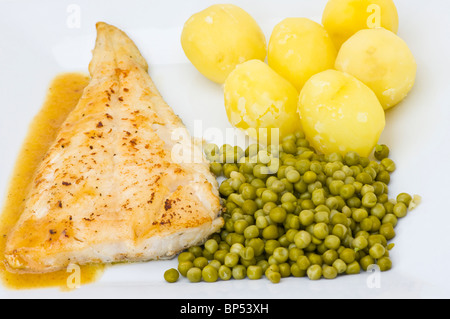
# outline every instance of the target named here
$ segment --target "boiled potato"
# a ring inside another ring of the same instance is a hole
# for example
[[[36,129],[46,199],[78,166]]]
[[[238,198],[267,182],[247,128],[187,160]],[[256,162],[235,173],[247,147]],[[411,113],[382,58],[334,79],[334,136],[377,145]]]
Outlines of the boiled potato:
[[[259,60],[251,60],[237,66],[225,81],[224,90],[225,105],[229,121],[233,126],[247,131],[250,136],[258,139],[261,144],[266,144],[272,136],[267,130],[258,130],[261,129],[279,129],[279,137],[281,138],[288,134],[296,132],[300,129],[300,121],[297,111],[298,92],[291,83],[279,75],[265,63]]]
[[[218,83],[223,83],[231,71],[239,64],[252,59],[256,59],[265,60],[266,54],[267,53],[265,36],[255,20],[245,11],[237,6],[229,4],[217,4],[209,7],[204,10],[193,15],[186,22],[183,28],[181,36],[181,44],[186,55],[199,72],[211,80]]]
[[[322,71],[333,68],[337,52],[335,47],[326,30],[319,24],[307,18],[287,18],[275,26],[270,39],[268,49],[268,62],[269,66],[291,82],[295,86],[299,92],[307,80],[313,75]]]
[[[351,36],[360,30],[369,28],[382,27],[397,33],[399,24],[396,6],[392,0],[329,0],[324,10],[322,17],[322,23],[335,43],[337,50]]]
[[[385,113],[376,96],[368,87],[351,75],[335,70],[327,70],[311,77],[304,86],[300,94],[298,108],[304,133],[311,144],[317,151],[327,154],[335,152],[344,155],[350,151],[355,151],[362,156],[369,156],[376,145],[385,125]]]
[[[416,74],[416,63],[413,55],[405,42],[394,33],[383,28],[361,30],[342,45],[337,58],[335,66],[336,69],[353,75],[372,89],[377,96],[383,107],[386,110],[394,106],[404,99],[414,85]]]

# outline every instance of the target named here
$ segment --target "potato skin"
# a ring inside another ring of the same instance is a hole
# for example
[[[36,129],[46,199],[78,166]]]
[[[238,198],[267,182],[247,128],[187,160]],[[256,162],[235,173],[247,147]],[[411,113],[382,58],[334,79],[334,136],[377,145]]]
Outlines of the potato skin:
[[[305,84],[300,94],[298,108],[302,125],[305,135],[313,147],[321,153],[328,154],[335,152],[344,155],[350,151],[355,151],[362,156],[369,156],[376,145],[385,125],[385,113],[376,96],[368,87],[351,75],[335,70],[327,70],[311,77]]]
[[[337,49],[349,38],[359,30],[370,28],[368,21],[371,17],[374,11],[371,11],[371,5],[377,5],[379,9],[380,19],[380,23],[379,27],[383,27],[397,34],[399,24],[398,13],[393,0],[329,0],[324,9],[322,17],[322,23],[332,39]]]
[[[213,81],[222,84],[235,66],[243,62],[253,59],[265,60],[267,53],[265,36],[258,24],[246,11],[237,6],[230,4],[217,4],[209,7],[204,10],[193,15],[187,20],[183,28],[181,36],[181,44],[186,55],[191,62],[204,76]]]
[[[268,52],[268,62],[269,66],[292,83],[297,89],[300,92],[305,82],[313,75],[325,70],[333,68],[337,52],[333,43],[326,30],[319,24],[307,18],[286,18],[275,26],[269,41]]]
[[[405,98],[412,88],[415,81],[417,66],[413,55],[407,45],[402,39],[392,32],[383,28],[369,29],[359,31],[343,44],[338,54],[335,65],[336,69],[353,75],[373,90],[385,110],[389,109],[396,105]]]
[[[272,128],[279,129],[279,134],[280,138],[297,131],[301,129],[299,117],[297,113],[298,92],[291,83],[279,75],[265,63],[259,60],[251,60],[241,64],[236,67],[225,81],[224,90],[224,97],[226,110],[229,121],[233,126],[247,131],[250,136],[258,139],[260,143],[265,144],[269,142],[270,134],[262,134],[258,136],[256,134],[260,128]]]

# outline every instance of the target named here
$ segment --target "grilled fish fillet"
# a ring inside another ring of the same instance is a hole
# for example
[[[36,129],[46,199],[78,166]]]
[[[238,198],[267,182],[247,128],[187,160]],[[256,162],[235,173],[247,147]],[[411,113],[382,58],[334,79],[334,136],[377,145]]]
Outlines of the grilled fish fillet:
[[[24,272],[41,273],[63,269],[70,264],[105,263],[125,261],[142,261],[170,257],[189,246],[201,243],[211,234],[220,230],[223,225],[217,181],[211,173],[198,145],[194,143],[180,119],[164,101],[147,72],[147,64],[135,45],[124,32],[113,26],[100,22],[97,26],[97,39],[89,69],[91,80],[78,104],[62,126],[55,141],[37,171],[23,211],[17,223],[8,235],[5,252],[6,260],[10,268]],[[175,160],[172,155],[174,146],[185,150],[194,150],[197,155],[190,162]],[[181,141],[171,138],[175,135],[188,137]]]

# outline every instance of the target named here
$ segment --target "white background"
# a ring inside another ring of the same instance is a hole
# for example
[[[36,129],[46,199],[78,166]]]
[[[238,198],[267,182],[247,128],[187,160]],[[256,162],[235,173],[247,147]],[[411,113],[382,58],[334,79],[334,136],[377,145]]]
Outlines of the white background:
[[[416,58],[418,66],[416,84],[409,96],[398,106],[387,112],[387,123],[380,142],[391,146],[391,157],[397,162],[397,171],[393,174],[389,189],[391,198],[403,191],[422,195],[423,203],[400,222],[396,229],[397,235],[393,241],[397,246],[391,251],[393,270],[381,274],[379,288],[370,288],[367,283],[370,274],[342,276],[334,280],[311,281],[306,278],[288,278],[275,285],[266,280],[252,281],[248,280],[191,284],[184,278],[174,285],[163,281],[163,271],[177,265],[176,260],[143,263],[110,267],[99,281],[70,292],[62,292],[57,289],[10,290],[0,287],[0,298],[110,298],[388,298],[450,298],[450,237],[449,233],[450,217],[450,171],[448,162],[450,158],[450,87],[448,76],[450,69],[450,23],[448,17],[450,2],[445,0],[395,0],[399,12],[400,26],[398,35],[406,41]],[[165,99],[194,134],[194,121],[202,121],[203,130],[216,127],[224,131],[229,126],[224,108],[222,87],[209,81],[199,74],[186,58],[179,43],[183,24],[189,16],[218,1],[195,0],[105,1],[20,1],[0,0],[0,204],[3,204],[9,179],[20,147],[32,118],[40,109],[50,81],[57,73],[67,71],[87,71],[95,38],[95,22],[104,21],[123,29],[134,40],[149,64],[149,72]],[[245,0],[228,2],[238,5],[251,14],[261,26],[268,40],[274,26],[286,17],[308,17],[320,23],[325,0]],[[79,9],[80,25],[70,18]]]

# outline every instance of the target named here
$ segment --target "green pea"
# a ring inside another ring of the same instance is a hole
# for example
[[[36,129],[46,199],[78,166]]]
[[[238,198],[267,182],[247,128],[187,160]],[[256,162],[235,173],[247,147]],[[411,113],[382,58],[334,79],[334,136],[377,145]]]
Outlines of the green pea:
[[[217,260],[211,260],[209,263],[209,265],[213,267],[218,271],[221,265],[221,262]]]
[[[212,239],[210,239],[206,241],[204,245],[207,250],[211,253],[213,254],[217,251],[219,246],[216,240]]]
[[[245,220],[241,219],[234,222],[233,227],[234,231],[239,234],[243,234],[245,230],[248,226],[248,222]]]
[[[250,157],[256,156],[261,148],[259,144],[252,144],[248,146],[245,151],[245,156]]]
[[[197,257],[194,254],[194,253],[187,251],[180,253],[177,258],[178,260],[178,262],[189,261],[195,261],[193,260]]]
[[[226,237],[226,241],[230,246],[234,244],[235,243],[242,243],[245,241],[245,237],[241,234],[235,233],[228,233]]]
[[[304,270],[306,271],[309,267],[311,264],[311,263],[308,257],[304,255],[302,255],[298,257],[296,262],[299,268],[299,269]]]
[[[252,247],[246,247],[242,249],[239,254],[243,260],[248,261],[253,259],[255,255],[254,251]]]
[[[350,166],[357,165],[358,165],[360,161],[360,157],[359,154],[353,151],[349,151],[351,152],[347,152],[344,158],[346,164]]]
[[[215,252],[213,257],[214,259],[219,261],[222,265],[223,264],[225,260],[225,256],[228,254],[228,250],[226,249],[220,249]]]
[[[364,271],[368,271],[367,270],[371,265],[375,264],[375,262],[374,258],[369,255],[365,255],[367,256],[362,257],[359,262],[361,267]]]
[[[390,223],[385,223],[380,226],[379,231],[380,235],[382,235],[388,240],[390,240],[395,237],[395,231],[393,225]]]
[[[299,215],[300,222],[304,227],[311,225],[314,221],[314,217],[315,215],[313,211],[309,210],[302,210]]]
[[[279,283],[281,279],[281,274],[279,272],[275,271],[266,271],[265,274],[268,279],[273,283]]]
[[[246,276],[246,267],[238,264],[239,265],[235,265],[232,269],[232,277],[237,280],[240,280],[245,278]]]
[[[362,205],[366,207],[371,208],[375,206],[377,202],[377,198],[375,194],[372,192],[367,192],[363,197],[361,201]]]
[[[264,165],[260,164],[256,164],[253,169],[253,174],[256,178],[261,179],[266,179],[269,173],[268,168]]]
[[[213,282],[217,281],[218,277],[218,272],[216,268],[211,265],[206,265],[202,270],[202,277],[204,281],[209,282]]]
[[[386,250],[384,246],[378,243],[376,243],[369,249],[369,253],[372,258],[377,259],[381,258],[384,254],[385,254]]]
[[[305,198],[301,198],[301,208],[304,210],[310,210],[314,209],[315,205],[314,204],[310,198],[311,197],[303,197]],[[308,193],[304,193],[308,195],[310,194]]]
[[[264,247],[265,252],[269,255],[272,255],[274,251],[276,248],[281,246],[280,242],[274,239],[270,239],[266,241]]]
[[[230,252],[229,254],[228,252],[224,259],[224,265],[231,268],[237,265],[239,261],[239,255],[236,253]]]
[[[394,205],[393,210],[394,215],[399,218],[405,217],[407,214],[407,207],[404,202],[399,202]]]
[[[386,184],[389,184],[390,182],[390,173],[386,170],[384,171],[382,171],[377,175],[376,180],[382,182]]]
[[[193,263],[194,267],[196,267],[202,269],[208,264],[208,259],[202,256],[194,259]]]
[[[395,162],[392,160],[388,158],[386,158],[381,161],[381,165],[385,168],[386,171],[391,173],[395,171],[396,167]]]
[[[387,247],[387,242],[386,238],[382,235],[378,234],[371,234],[368,239],[369,243],[369,247],[371,247],[375,245],[376,244],[380,244],[385,247],[386,245]]]
[[[262,179],[256,178],[252,180],[250,184],[257,189],[262,188],[266,187],[265,186],[265,182]]]
[[[398,221],[397,217],[393,214],[389,213],[391,214],[387,214],[383,217],[382,222],[383,224],[390,223],[395,227],[396,226]]]
[[[366,172],[361,172],[356,176],[356,180],[361,183],[364,184],[371,184],[373,180],[371,176]]]
[[[264,204],[263,208],[263,212],[268,215],[273,208],[277,207],[277,204],[272,202],[268,202]]]
[[[260,238],[252,238],[246,243],[246,247],[252,247],[254,252],[255,257],[256,256],[260,256],[264,251],[264,241]]]
[[[284,140],[281,145],[283,149],[283,152],[285,152],[289,154],[296,154],[297,150],[297,146],[296,145],[295,140]]]
[[[406,193],[401,193],[397,195],[397,203],[402,203],[406,205],[407,208],[411,202],[412,198],[411,195],[410,195]]]
[[[328,224],[330,221],[330,214],[328,211],[324,210],[320,210],[320,206],[316,207],[316,211],[317,211],[314,215],[314,221],[317,223],[323,223]]]
[[[313,228],[313,235],[319,239],[324,239],[328,236],[329,232],[329,229],[327,224],[322,222],[315,224]],[[301,248],[300,246],[299,248]]]
[[[334,225],[332,230],[332,234],[337,236],[339,239],[343,240],[347,235],[348,231],[347,227],[342,224],[337,224],[335,225]]]
[[[278,200],[278,196],[276,193],[269,189],[267,189],[262,193],[261,198],[264,203],[271,202],[275,202]]]
[[[316,264],[321,265],[323,264],[323,260],[321,255],[318,254],[313,252],[309,252],[307,255],[308,259],[310,260],[311,264]]]
[[[277,262],[281,264],[287,261],[289,257],[289,250],[284,247],[278,247],[274,249],[273,254],[274,257]]]
[[[379,203],[378,203],[373,207],[372,207],[370,211],[371,215],[375,216],[379,219],[381,220],[386,214],[386,210],[383,204]]]
[[[300,231],[294,236],[294,242],[298,249],[303,249],[307,247],[308,247],[312,240],[312,238],[311,234],[306,231],[302,231],[304,230]]]
[[[303,177],[303,181],[308,184],[310,184],[314,183],[317,179],[317,174],[312,171],[308,171],[304,173]]]
[[[319,280],[322,276],[322,267],[319,265],[315,264],[308,267],[307,272],[306,272],[309,279],[312,280]]]
[[[239,170],[237,165],[231,162],[235,160],[233,159],[225,158],[227,159],[223,159],[225,164],[223,164],[223,173],[226,178],[230,178],[232,172],[238,172]]]
[[[280,263],[279,266],[279,272],[282,278],[287,277],[289,277],[291,274],[291,269],[290,264],[285,262],[286,263]]]
[[[294,246],[288,248],[288,259],[291,261],[296,262],[298,258],[304,254],[303,250],[298,248]]]
[[[293,193],[289,192],[285,192],[281,197],[281,201],[282,203],[297,202],[297,198],[296,197]]]
[[[332,225],[343,224],[347,224],[347,216],[343,213],[338,212],[334,214],[333,215],[331,218],[331,223]]]
[[[386,145],[382,144],[380,145],[376,145],[374,153],[374,157],[380,161],[388,157],[390,152],[389,148]]]
[[[335,235],[327,235],[324,241],[324,244],[326,248],[330,249],[334,249],[334,250],[338,249],[341,243],[341,242],[340,238]]]
[[[244,237],[247,239],[250,239],[255,238],[259,236],[259,230],[257,226],[255,225],[251,225],[247,227],[246,227],[243,233],[244,233]]]
[[[172,283],[176,282],[178,280],[179,276],[179,271],[178,273],[177,269],[172,268],[165,271],[164,276],[164,278],[167,282]]]
[[[262,229],[266,228],[269,224],[269,222],[266,217],[267,216],[258,216],[256,219],[255,225],[259,228],[257,229]]]
[[[238,206],[241,207],[245,200],[243,199],[242,195],[235,193],[233,193],[228,196],[228,200],[233,202],[234,203]]]
[[[357,236],[359,237],[354,238],[352,242],[352,247],[359,250],[365,249],[368,245],[368,241],[366,237],[362,236]]]
[[[391,269],[392,267],[392,262],[389,257],[381,257],[381,258],[377,260],[377,264],[379,267],[381,271],[386,271]]]
[[[265,239],[274,239],[278,238],[278,229],[276,225],[268,225],[267,227],[262,230],[262,237]]]
[[[347,265],[346,274],[356,274],[360,273],[361,268],[359,263],[356,260],[348,264]]]
[[[332,265],[338,258],[339,256],[336,250],[332,249],[328,249],[323,253],[322,258],[323,262],[328,265]]]
[[[337,259],[333,262],[332,266],[337,270],[338,274],[340,274],[346,272],[347,268],[347,264],[341,259]]]
[[[322,274],[324,278],[329,279],[333,279],[337,277],[338,273],[337,269],[332,266],[326,265],[325,264],[322,268]]]
[[[268,178],[268,182],[271,177],[272,177],[275,179],[271,184],[270,182],[270,187],[268,184],[269,189],[276,193],[280,193],[284,191],[286,187],[284,183],[280,180],[278,180],[274,177],[272,176]]]
[[[361,230],[367,231],[371,231],[372,230],[373,220],[367,217],[368,218],[364,218],[360,223],[360,226]]]
[[[252,215],[257,211],[258,207],[255,201],[248,199],[244,201],[241,207],[242,207],[242,211],[245,213],[243,214]]]
[[[315,189],[312,193],[312,199],[313,203],[317,206],[318,205],[325,204],[325,192],[323,188],[319,188],[321,189]]]
[[[341,189],[345,184],[343,181],[339,180],[332,180],[329,184],[328,186],[331,194],[335,195],[339,195],[341,190]]]
[[[361,209],[355,209],[352,213],[352,217],[355,222],[360,222],[366,218],[368,217],[368,213],[366,209],[359,208]]]
[[[210,169],[213,174],[218,177],[219,175],[220,177],[223,173],[223,168],[222,164],[216,162],[212,162],[211,164],[210,162]]]
[[[184,277],[188,276],[187,275],[187,271],[191,268],[194,267],[193,262],[189,260],[187,260],[179,263],[177,268],[178,268],[179,273]]]
[[[231,270],[228,266],[222,265],[221,265],[218,271],[218,275],[220,279],[224,280],[228,280],[231,279],[232,275],[232,271]]]
[[[342,198],[347,199],[348,199],[354,196],[356,190],[353,184],[345,184],[347,185],[342,185],[339,191],[339,194]]]
[[[249,265],[247,269],[247,277],[252,280],[257,280],[261,278],[262,278],[263,270],[261,266],[255,265]]]
[[[187,272],[187,276],[186,274],[187,279],[191,282],[200,282],[202,278],[202,271],[201,269],[196,267],[191,267]]]
[[[270,211],[269,216],[273,222],[278,223],[283,223],[286,218],[287,214],[285,209],[279,206],[274,208]]]
[[[296,183],[300,181],[301,177],[300,173],[296,170],[291,170],[286,173],[286,179],[291,183]]]
[[[346,248],[340,253],[339,258],[342,260],[346,263],[347,263],[347,265],[355,261],[356,255],[355,251],[354,250],[349,248]]]
[[[291,269],[290,269],[292,276],[297,277],[302,277],[306,276],[306,270],[301,270],[297,264],[296,263],[292,263],[294,264],[291,264]]]

